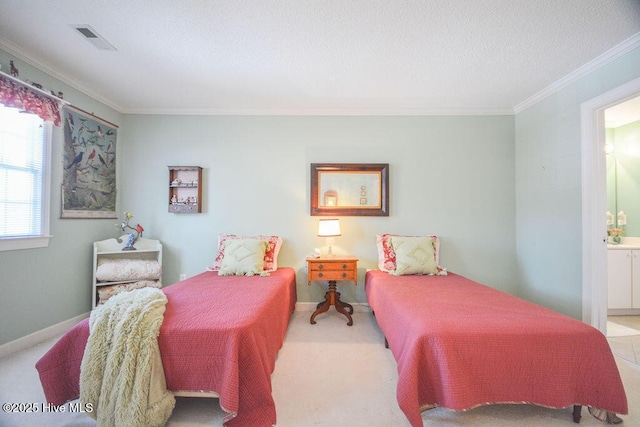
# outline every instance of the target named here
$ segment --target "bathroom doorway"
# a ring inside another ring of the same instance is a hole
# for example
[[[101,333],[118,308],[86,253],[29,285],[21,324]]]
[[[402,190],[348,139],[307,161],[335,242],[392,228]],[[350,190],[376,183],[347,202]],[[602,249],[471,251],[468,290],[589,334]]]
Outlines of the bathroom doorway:
[[[606,333],[607,325],[607,237],[605,225],[607,206],[606,157],[605,150],[606,136],[605,111],[614,106],[640,96],[640,77],[586,102],[581,105],[582,159],[582,264],[583,279],[582,306],[583,321]]]
[[[612,350],[615,355],[635,364],[640,364],[640,302],[640,287],[634,284],[640,276],[640,235],[640,95],[604,110],[606,143],[605,148],[607,177],[607,232],[609,236],[607,255],[607,272],[608,312],[606,334]]]

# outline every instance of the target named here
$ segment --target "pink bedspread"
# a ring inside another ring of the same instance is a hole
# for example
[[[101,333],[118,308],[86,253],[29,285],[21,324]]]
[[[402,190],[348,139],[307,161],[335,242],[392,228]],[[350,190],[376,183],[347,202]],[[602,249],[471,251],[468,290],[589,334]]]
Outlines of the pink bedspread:
[[[206,272],[163,289],[168,299],[163,322],[158,340],[168,388],[173,391],[209,391],[219,394],[220,406],[229,414],[225,419],[225,426],[270,426],[276,424],[275,404],[272,397],[271,378],[277,353],[282,345],[290,317],[295,307],[296,293],[295,271],[291,268],[280,268],[268,277],[218,276],[216,272]],[[79,397],[80,367],[89,332],[88,318],[78,324],[60,339],[36,364],[47,401],[59,405]]]
[[[397,401],[413,427],[422,425],[421,411],[436,405],[455,410],[464,410],[490,403],[529,403],[554,408],[564,408],[573,405],[589,406],[621,414],[628,413],[626,396],[616,364],[607,341],[601,332],[585,323],[451,273],[447,276],[393,276],[377,270],[366,272],[365,289],[371,308],[396,360],[398,372]]]

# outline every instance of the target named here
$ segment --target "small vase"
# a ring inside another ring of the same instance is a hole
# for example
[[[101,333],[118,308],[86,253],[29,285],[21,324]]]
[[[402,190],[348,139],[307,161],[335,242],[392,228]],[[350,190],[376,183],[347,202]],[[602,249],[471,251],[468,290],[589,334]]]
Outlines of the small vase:
[[[621,237],[619,236],[613,236],[613,240],[615,244],[619,244],[621,240]]]

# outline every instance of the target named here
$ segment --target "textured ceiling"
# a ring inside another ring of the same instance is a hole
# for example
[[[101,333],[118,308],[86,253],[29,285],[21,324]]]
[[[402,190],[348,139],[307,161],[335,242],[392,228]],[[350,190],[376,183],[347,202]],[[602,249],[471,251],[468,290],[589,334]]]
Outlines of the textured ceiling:
[[[315,114],[347,114],[512,113],[515,107],[640,32],[640,0],[229,0],[92,0],[2,0],[0,7],[0,47],[124,113]],[[70,26],[87,23],[118,50],[97,50]]]

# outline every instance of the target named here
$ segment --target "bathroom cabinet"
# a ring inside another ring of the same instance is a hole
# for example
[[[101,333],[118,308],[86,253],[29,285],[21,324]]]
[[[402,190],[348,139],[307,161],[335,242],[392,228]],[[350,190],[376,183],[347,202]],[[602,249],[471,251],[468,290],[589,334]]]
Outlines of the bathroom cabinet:
[[[608,275],[608,308],[611,314],[633,314],[633,312],[640,312],[640,247],[631,249],[623,248],[608,249],[608,263],[607,267]],[[611,310],[628,310],[630,313],[611,312]]]

